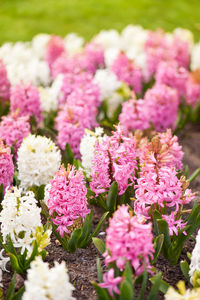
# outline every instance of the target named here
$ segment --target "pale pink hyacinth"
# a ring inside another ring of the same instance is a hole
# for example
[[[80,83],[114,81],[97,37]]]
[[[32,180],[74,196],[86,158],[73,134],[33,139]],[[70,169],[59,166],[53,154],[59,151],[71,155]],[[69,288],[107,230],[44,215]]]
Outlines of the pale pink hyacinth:
[[[153,167],[149,166],[144,166],[146,167],[141,169],[140,176],[137,180],[136,191],[136,199],[134,207],[134,210],[137,215],[144,215],[145,217],[149,217],[148,213],[152,205],[158,204],[159,207],[164,208],[165,204],[168,207],[173,207],[177,213],[179,205],[183,205],[188,203],[194,198],[192,193],[186,193],[183,191],[182,184],[181,180],[178,179],[175,169],[168,167],[163,167],[157,168],[157,166]]]
[[[161,62],[165,62],[176,61],[179,67],[188,68],[190,60],[189,43],[180,39],[177,37],[169,38],[162,30],[158,30],[154,32],[150,31],[149,36],[145,44],[146,60],[146,64],[145,77],[146,81],[149,81],[152,75],[156,72],[158,67]]]
[[[112,218],[109,222],[109,226],[106,231],[106,251],[103,255],[105,258],[105,264],[108,265],[114,262],[121,271],[125,269],[126,262],[129,261],[135,272],[135,275],[138,276],[144,271],[144,261],[146,265],[148,271],[151,269],[150,262],[150,258],[153,259],[154,247],[153,243],[152,224],[150,223],[146,224],[144,218],[140,216],[134,216],[128,211],[128,207],[125,205],[121,205],[114,214]]]
[[[126,82],[135,92],[140,94],[142,90],[142,72],[140,68],[134,64],[134,62],[127,57],[123,52],[121,52],[114,61],[112,66],[112,70],[116,75],[118,79],[118,80]]]
[[[87,188],[86,188],[83,174],[81,170],[77,171],[74,166],[68,165],[67,171],[64,166],[61,166],[60,170],[55,174],[54,178],[50,181],[49,198],[47,201],[50,215],[52,216],[53,222],[54,224],[58,225],[57,231],[59,231],[60,235],[63,236],[64,232],[71,234],[69,226],[73,225],[75,220],[81,218],[83,223],[85,217],[90,211],[87,207],[88,204],[86,195],[87,193]]]
[[[98,85],[93,82],[93,77],[90,73],[86,72],[76,74],[72,73],[65,74],[62,81],[62,84],[58,101],[59,101],[59,106],[61,106],[66,103],[73,104],[71,103],[76,104],[80,103],[85,106],[87,105],[89,106],[94,106],[95,110],[97,108],[96,107],[100,105],[100,91]],[[73,96],[72,96],[68,100],[68,98],[72,92],[74,92]],[[89,108],[92,109],[91,107]]]
[[[172,135],[172,133],[171,129],[167,129],[167,131],[162,133],[160,133],[158,134],[163,150],[165,149],[167,150],[169,159],[167,163],[168,166],[174,167],[181,170],[183,165],[182,161],[184,154],[183,150],[182,152],[182,147],[178,142],[178,138],[176,135]]]
[[[7,145],[6,146],[0,138],[0,185],[3,184],[4,192],[7,186],[8,187],[9,187],[13,180],[14,170],[14,166],[13,162],[10,148]]]
[[[76,158],[80,158],[80,143],[83,136],[85,128],[91,129],[97,126],[96,118],[98,111],[98,106],[100,103],[100,96],[99,89],[97,85],[90,82],[86,82],[84,86],[78,86],[67,98],[66,103],[60,110],[56,119],[56,128],[58,131],[58,135],[57,140],[60,148],[64,150],[66,143],[69,143],[73,151]]]
[[[87,44],[86,45],[84,51],[85,51],[86,69],[87,71],[92,73],[94,74],[98,68],[103,68],[104,66],[104,51],[101,45],[92,42]]]
[[[119,125],[116,132],[113,132],[113,135],[104,139],[100,144],[98,143],[95,144],[94,158],[92,164],[92,181],[90,184],[91,189],[98,195],[99,194],[107,191],[114,180],[118,183],[119,195],[123,194],[130,185],[132,185],[135,179],[135,171],[137,167],[136,155],[135,142],[133,136],[126,137],[122,131]]]
[[[170,127],[174,129],[175,127],[177,117],[179,102],[177,91],[166,85],[162,84],[156,84],[150,89],[145,93],[144,99],[145,101],[144,112],[146,115],[147,120],[152,123],[156,131],[163,131]]]
[[[11,88],[11,93],[10,102],[11,106],[10,107],[12,113],[15,113],[17,110],[18,116],[22,116],[35,117],[37,124],[38,125],[39,125],[43,118],[41,109],[39,92],[37,88],[31,84],[25,85],[21,83]]]
[[[54,63],[58,57],[62,55],[62,54],[66,52],[64,45],[64,43],[61,37],[53,35],[48,42],[45,55],[45,59],[47,62],[50,68],[51,69]]]
[[[168,62],[163,62],[159,64],[155,77],[157,83],[167,85],[177,90],[179,97],[184,97],[186,93],[186,86],[188,78],[188,72],[184,67],[180,67],[176,61],[172,61]]]
[[[184,221],[180,219],[176,220],[175,218],[175,214],[173,211],[169,216],[165,215],[162,215],[162,218],[167,221],[169,229],[169,233],[172,237],[174,235],[172,234],[178,235],[178,230],[180,230],[184,228],[187,224],[187,222],[184,222]],[[183,231],[183,234],[187,235],[185,231]]]
[[[108,291],[111,297],[115,297],[114,296],[113,292],[114,293],[119,295],[120,294],[120,290],[119,290],[118,286],[122,281],[122,277],[120,276],[114,277],[114,270],[112,267],[108,272],[104,273],[103,278],[103,283],[101,283],[98,285],[102,288],[104,288],[108,289]]]
[[[144,100],[140,99],[136,100],[137,99],[132,99],[123,103],[122,104],[122,111],[119,116],[119,120],[122,127],[126,133],[131,132],[129,131],[140,129],[140,130],[144,130],[150,127],[149,121],[146,119],[148,119],[145,108],[146,104]]]
[[[190,73],[187,83],[186,88],[186,95],[185,99],[187,104],[192,105],[194,108],[200,99],[200,70],[196,70],[196,71]]]
[[[17,152],[23,140],[30,132],[30,127],[29,120],[28,116],[23,116],[19,117],[16,113],[12,113],[7,116],[3,116],[0,125],[0,137],[7,145],[11,147],[12,145],[14,148],[14,152],[16,158],[17,156]]]
[[[4,101],[7,100],[9,100],[10,96],[10,81],[8,80],[6,68],[1,59],[0,62],[0,99]]]

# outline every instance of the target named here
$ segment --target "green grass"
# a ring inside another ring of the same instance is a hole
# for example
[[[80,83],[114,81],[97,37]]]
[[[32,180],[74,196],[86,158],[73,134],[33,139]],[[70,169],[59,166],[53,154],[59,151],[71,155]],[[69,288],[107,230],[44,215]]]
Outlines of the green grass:
[[[183,27],[192,30],[195,35],[196,40],[200,40],[200,0],[111,0],[109,1],[103,0],[15,0],[0,0],[0,44],[6,41],[29,40],[36,34],[42,32],[53,33],[58,34],[63,36],[70,32],[76,32],[82,35],[87,39],[91,38],[97,32],[102,29],[116,28],[120,30],[128,24],[140,24],[147,28],[155,29],[159,27],[169,31],[176,27]]]

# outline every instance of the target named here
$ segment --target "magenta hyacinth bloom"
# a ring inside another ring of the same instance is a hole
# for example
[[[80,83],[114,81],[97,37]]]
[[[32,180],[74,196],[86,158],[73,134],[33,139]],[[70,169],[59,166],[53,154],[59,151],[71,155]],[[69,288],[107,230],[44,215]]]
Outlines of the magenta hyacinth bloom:
[[[155,77],[156,78],[156,82],[160,84],[164,84],[169,86],[177,90],[179,97],[184,96],[185,96],[186,92],[186,86],[188,78],[188,72],[184,67],[180,67],[176,61],[173,61],[169,62],[163,62],[159,64]]]
[[[125,267],[127,261],[129,261],[131,265],[134,269],[136,276],[140,275],[144,270],[144,261],[145,261],[147,269],[150,270],[150,260],[149,258],[153,259],[154,247],[153,243],[152,224],[145,224],[145,219],[142,217],[133,216],[128,210],[128,206],[123,205],[117,209],[112,218],[109,222],[109,226],[106,231],[106,251],[103,255],[105,258],[105,264],[107,265],[110,263],[115,262],[117,267],[122,271]]]
[[[85,51],[85,55],[86,67],[87,71],[93,73],[98,69],[96,68],[103,68],[104,66],[104,51],[101,45],[100,45],[93,43],[87,43],[84,50]]]
[[[15,158],[17,155],[17,151],[19,148],[23,140],[30,132],[30,125],[28,120],[28,116],[26,116],[18,117],[17,114],[13,113],[7,116],[3,116],[0,125],[0,137],[9,147],[13,146],[14,148]]]
[[[141,93],[142,89],[142,72],[140,68],[135,65],[133,61],[128,58],[123,52],[121,52],[114,61],[112,66],[112,70],[116,75],[119,80],[122,81],[126,82],[136,93]]]
[[[54,178],[50,182],[50,186],[48,204],[49,212],[53,219],[54,224],[58,225],[57,231],[59,231],[60,235],[63,236],[64,232],[71,233],[68,227],[72,225],[76,219],[81,218],[83,222],[85,217],[90,211],[87,207],[87,199],[86,195],[87,193],[87,189],[85,185],[84,177],[82,171],[77,171],[74,166],[68,165],[67,171],[62,165],[59,171],[55,174]]]
[[[135,170],[137,167],[136,155],[135,144],[133,136],[129,137],[124,136],[123,132],[121,130],[120,126],[117,126],[117,131],[112,133],[114,134],[110,137],[106,137],[100,144],[96,143],[95,147],[93,164],[92,167],[92,181],[90,184],[91,189],[98,195],[99,194],[107,191],[114,180],[118,183],[119,195],[123,194],[128,187],[134,182],[135,178]]]
[[[11,107],[11,113],[15,113],[17,110],[18,116],[24,116],[35,117],[38,126],[42,120],[42,113],[40,103],[40,98],[38,89],[31,84],[27,85],[25,85],[22,83],[19,84],[11,88],[11,95],[10,99]]]
[[[123,103],[122,104],[122,111],[120,115],[119,116],[119,120],[122,127],[125,132],[127,133],[133,130],[138,130],[136,129],[144,130],[150,127],[145,107],[146,105],[145,101],[141,99],[135,100],[137,99],[132,99]]]
[[[66,52],[65,49],[63,39],[62,41],[61,37],[53,35],[50,39],[47,45],[46,53],[45,55],[45,59],[47,62],[50,68],[51,69],[54,63],[58,57],[62,55],[62,54]]]
[[[0,138],[0,185],[3,184],[4,190],[5,192],[6,187],[9,187],[12,182],[14,173],[14,166],[13,162],[10,148],[4,144],[2,140]]]
[[[7,72],[5,67],[2,61],[0,59],[0,99],[5,100],[9,100],[10,96],[10,83],[7,77]]]
[[[111,297],[115,297],[114,296],[113,292],[119,295],[120,293],[120,291],[118,287],[118,284],[122,282],[122,277],[120,276],[114,277],[114,270],[112,267],[108,272],[104,273],[103,278],[103,283],[100,283],[99,285],[100,287],[108,289],[109,293]]]
[[[152,123],[154,127],[157,131],[163,131],[170,127],[175,128],[175,124],[177,117],[179,101],[178,95],[175,89],[173,89],[163,84],[155,84],[151,89],[147,90],[147,91],[144,97],[145,103],[144,111],[145,111],[148,121]]]

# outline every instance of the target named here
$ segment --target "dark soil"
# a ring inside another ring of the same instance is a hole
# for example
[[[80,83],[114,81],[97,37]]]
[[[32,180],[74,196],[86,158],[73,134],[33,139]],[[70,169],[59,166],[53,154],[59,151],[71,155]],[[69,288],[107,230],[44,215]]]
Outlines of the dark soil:
[[[52,237],[52,243],[47,247],[48,255],[46,259],[53,267],[53,261],[57,260],[58,262],[65,261],[69,272],[71,282],[72,282],[75,288],[74,295],[78,300],[85,300],[83,299],[93,300],[97,299],[96,295],[91,282],[97,280],[96,264],[96,260],[100,255],[92,243],[87,249],[79,249],[74,253],[67,253],[56,241],[54,237]],[[184,164],[188,164],[190,175],[196,168],[200,167],[200,125],[188,125],[183,132],[179,134],[179,141],[182,145],[185,154],[184,159]],[[176,266],[171,266],[167,260],[160,256],[155,266],[158,270],[162,271],[164,280],[174,286],[180,279],[185,280],[180,268],[178,263]],[[184,247],[180,260],[187,259],[187,252],[191,252],[193,250],[195,242],[191,237]],[[4,293],[6,293],[12,276],[12,272],[8,273],[4,271],[3,276]],[[99,219],[102,214],[101,210],[95,206],[94,211],[94,223],[97,224]],[[192,184],[192,189],[197,192],[200,188],[200,175]],[[18,275],[17,282],[17,289],[23,284],[23,278]],[[161,294],[158,299],[165,299]],[[9,265],[7,269],[11,269]],[[102,260],[102,266],[103,264],[103,258]]]

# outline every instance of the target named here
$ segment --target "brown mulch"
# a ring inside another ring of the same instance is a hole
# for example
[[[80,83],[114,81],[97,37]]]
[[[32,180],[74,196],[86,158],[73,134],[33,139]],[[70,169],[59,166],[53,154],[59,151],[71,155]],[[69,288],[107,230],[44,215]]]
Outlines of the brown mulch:
[[[75,288],[74,295],[78,300],[93,300],[97,299],[96,295],[91,282],[97,280],[96,264],[96,260],[100,255],[92,243],[87,249],[79,249],[74,253],[67,253],[61,246],[57,244],[54,237],[52,237],[52,243],[47,247],[48,255],[46,259],[52,267],[54,259],[58,261],[58,262],[65,261],[69,272],[71,282],[72,282]],[[185,154],[183,163],[189,166],[190,175],[196,168],[200,167],[200,125],[188,125],[184,131],[179,134],[179,141],[182,145]],[[180,268],[178,263],[176,266],[171,266],[165,258],[161,257],[157,261],[155,267],[163,273],[163,279],[173,286],[180,280],[185,280]],[[180,260],[187,258],[186,252],[191,252],[195,243],[191,237],[184,247]],[[12,276],[12,272],[8,273],[4,271],[3,276],[4,293],[6,293]],[[95,207],[94,210],[94,223],[97,224],[102,213],[100,209]],[[192,184],[192,188],[194,191],[198,191],[200,187],[200,175]],[[23,278],[18,275],[17,282],[18,289],[22,283],[23,285]],[[158,299],[165,299],[161,294]],[[10,269],[9,263],[7,268]],[[103,258],[102,263],[103,265]]]

